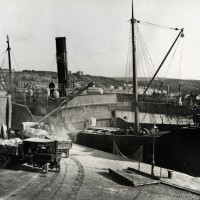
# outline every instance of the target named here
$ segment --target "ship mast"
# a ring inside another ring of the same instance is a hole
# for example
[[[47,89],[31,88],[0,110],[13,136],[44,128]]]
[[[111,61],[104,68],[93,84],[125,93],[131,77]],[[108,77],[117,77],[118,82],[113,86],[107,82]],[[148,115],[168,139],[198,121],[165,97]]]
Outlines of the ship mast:
[[[135,38],[135,34],[134,25],[135,21],[134,19],[133,4],[133,0],[132,1],[132,17],[131,21],[132,29],[132,56],[133,62],[132,60],[133,76],[133,88],[134,108],[135,125],[135,134],[138,134],[139,130],[139,112],[138,95],[138,91],[137,76],[137,72],[136,59],[136,55]]]
[[[11,69],[11,62],[10,49],[11,51],[9,43],[9,38],[7,34],[7,41],[8,47],[7,45],[8,57],[9,71],[9,84],[10,88],[9,89],[9,93],[12,94],[12,84]]]

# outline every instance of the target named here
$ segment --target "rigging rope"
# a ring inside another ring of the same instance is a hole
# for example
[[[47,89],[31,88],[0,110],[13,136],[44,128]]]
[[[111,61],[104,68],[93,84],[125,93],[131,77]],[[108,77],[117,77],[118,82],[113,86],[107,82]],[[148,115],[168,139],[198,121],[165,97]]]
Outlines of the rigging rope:
[[[10,51],[15,63],[17,68],[18,68],[19,71],[20,69],[20,68],[17,62],[12,50]]]
[[[113,154],[122,156],[123,158],[127,158],[140,161],[142,162],[143,160],[143,145],[140,146],[132,155],[128,157],[123,154],[120,150],[115,140],[113,142]]]
[[[152,77],[154,73],[153,71],[155,71],[155,68],[149,52],[143,37],[142,38],[142,34],[140,30],[138,25],[137,24],[137,29],[140,40],[141,45],[144,52],[145,52],[146,58],[148,60],[146,60],[148,64],[147,66],[151,66],[153,69],[152,71],[150,67],[151,75]]]
[[[3,79],[3,82],[0,80],[0,83],[4,89],[8,92],[8,89],[5,78],[1,67],[0,68],[0,72],[2,76],[1,78]],[[5,85],[3,84],[4,81]]]
[[[50,68],[53,72],[55,70],[54,67],[56,64],[56,54],[55,56],[54,54],[53,59],[49,66],[50,66]]]
[[[8,51],[6,50],[0,54],[0,57],[6,53]]]
[[[182,62],[182,58],[184,45],[184,39],[182,39],[181,48],[181,52],[180,61],[179,66],[180,64],[180,69],[179,74],[180,72],[179,76],[179,80],[181,81],[181,72]],[[179,83],[180,85],[180,82]]]
[[[147,114],[146,112],[143,116],[142,120],[141,118],[141,123],[144,122],[145,119],[147,115]]]
[[[2,70],[2,68],[4,65],[7,53],[7,49],[6,51],[4,51],[4,57],[2,61],[2,63],[0,69],[0,73],[2,77],[5,84],[5,86],[1,80],[1,83],[2,87],[3,86],[6,91],[8,91],[8,88],[4,74]],[[1,54],[2,56],[3,54],[3,53]]]
[[[138,68],[140,71],[141,75],[141,77],[144,77],[144,86],[148,84],[149,81],[148,76],[151,79],[155,73],[155,71],[156,71],[151,57],[145,42],[140,30],[138,24],[136,24],[135,32],[136,32],[136,42],[138,56],[137,59],[137,66],[139,66]],[[158,82],[160,82],[159,86],[161,83],[162,85],[162,80],[159,78],[157,78]],[[141,72],[142,70],[143,72],[142,74]],[[147,72],[147,76],[146,74]]]
[[[137,54],[136,61],[137,59],[136,63],[137,61],[137,66],[139,66],[141,67],[138,67],[138,71],[141,70],[143,71],[143,75],[140,76],[143,77],[141,76],[145,77],[145,73],[144,68],[146,67],[144,67],[146,63],[146,59],[145,55],[144,50],[142,47],[141,42],[137,36],[138,36],[136,33],[136,42],[137,50]],[[147,70],[149,73],[148,69],[147,67]],[[145,57],[144,58],[144,59],[141,58]]]
[[[182,30],[178,28],[175,28],[167,26],[156,24],[152,23],[139,20],[137,20],[135,19],[136,22],[141,24],[146,25],[153,26],[153,27],[166,29],[173,30],[177,31],[178,30]]]
[[[165,74],[165,78],[166,77],[170,67],[171,67],[171,64],[177,51],[179,45],[180,39],[181,38],[179,38],[176,45],[174,52],[172,55],[172,56],[167,69]]]
[[[131,50],[132,52],[131,47],[131,27],[130,25],[129,35],[128,46],[127,55],[126,66],[125,77],[125,81],[126,85],[128,85],[130,81],[130,77],[131,63],[131,58],[130,60],[131,54]],[[125,101],[126,89],[126,88],[124,88],[123,97],[123,101]],[[124,116],[124,112],[125,108],[124,110],[125,105],[123,103],[122,108],[122,116]],[[128,91],[128,95],[129,93],[130,88],[128,87],[127,86]],[[125,85],[123,86],[125,87]]]
[[[71,60],[74,65],[78,70],[79,72],[80,70],[80,69],[73,59],[72,59],[70,55],[68,53],[68,58]]]
[[[7,51],[6,51],[2,61],[1,66],[3,69],[3,65],[4,66],[7,53]]]

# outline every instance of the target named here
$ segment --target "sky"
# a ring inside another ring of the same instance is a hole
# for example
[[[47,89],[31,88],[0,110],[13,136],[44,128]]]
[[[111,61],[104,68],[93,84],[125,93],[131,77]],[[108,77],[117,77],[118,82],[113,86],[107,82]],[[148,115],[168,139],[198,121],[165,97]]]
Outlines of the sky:
[[[57,68],[55,58],[56,53],[55,40],[56,37],[67,37],[68,67],[71,72],[82,71],[86,74],[106,76],[109,77],[121,77],[126,75],[127,62],[130,28],[131,8],[132,0],[28,0],[0,0],[0,67],[7,68],[7,62],[4,63],[4,52],[6,49],[6,36],[9,35],[10,43],[12,54],[12,67],[17,71],[26,69],[31,70],[39,70],[56,71]],[[134,0],[134,17],[139,20],[167,26],[171,27],[184,28],[184,37],[179,46],[180,51],[177,50],[177,60],[169,67],[167,62],[157,76],[172,78],[191,79],[200,80],[200,72],[199,68],[200,60],[200,0]],[[173,41],[179,32],[166,29],[161,29],[140,25],[142,34],[155,68],[158,67]]]

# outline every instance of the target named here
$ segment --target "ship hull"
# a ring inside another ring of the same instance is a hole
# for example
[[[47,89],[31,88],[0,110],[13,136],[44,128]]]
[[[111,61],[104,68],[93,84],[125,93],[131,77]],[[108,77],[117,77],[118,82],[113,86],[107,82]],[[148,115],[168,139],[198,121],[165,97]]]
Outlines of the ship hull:
[[[156,166],[158,166],[170,169],[179,171],[194,176],[200,176],[200,156],[200,131],[194,128],[181,129],[176,132],[171,132],[155,138],[155,162]],[[151,136],[120,135],[107,135],[79,132],[71,136],[74,143],[82,145],[96,149],[111,153],[113,153],[116,144],[122,156],[130,157],[134,159],[143,158],[140,161],[151,164],[152,162],[153,137]],[[138,158],[138,150],[142,148],[141,154]],[[133,156],[137,154],[136,158]]]
[[[73,142],[82,145],[92,148],[104,151],[109,153],[113,153],[114,143],[114,141],[122,154],[123,155],[127,157],[131,157],[142,145],[143,147],[143,161],[148,162],[152,161],[151,160],[152,150],[152,137],[146,137],[131,135],[105,135],[88,133],[78,132],[79,133],[75,133],[75,135],[71,135]]]
[[[156,156],[157,165],[165,167],[171,169],[186,173],[193,176],[200,176],[200,156],[199,158],[200,152],[200,129],[198,128],[192,127],[194,128],[186,128],[180,129],[176,132],[174,133],[168,134],[160,138],[156,145],[156,152],[155,156]]]

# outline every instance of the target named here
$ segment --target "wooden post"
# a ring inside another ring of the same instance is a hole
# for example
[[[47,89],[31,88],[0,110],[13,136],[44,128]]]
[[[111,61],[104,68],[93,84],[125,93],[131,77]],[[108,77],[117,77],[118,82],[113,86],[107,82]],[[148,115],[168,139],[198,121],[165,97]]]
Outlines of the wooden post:
[[[153,133],[153,141],[152,154],[152,162],[151,171],[151,175],[155,176],[154,175],[155,158],[155,137]]]

